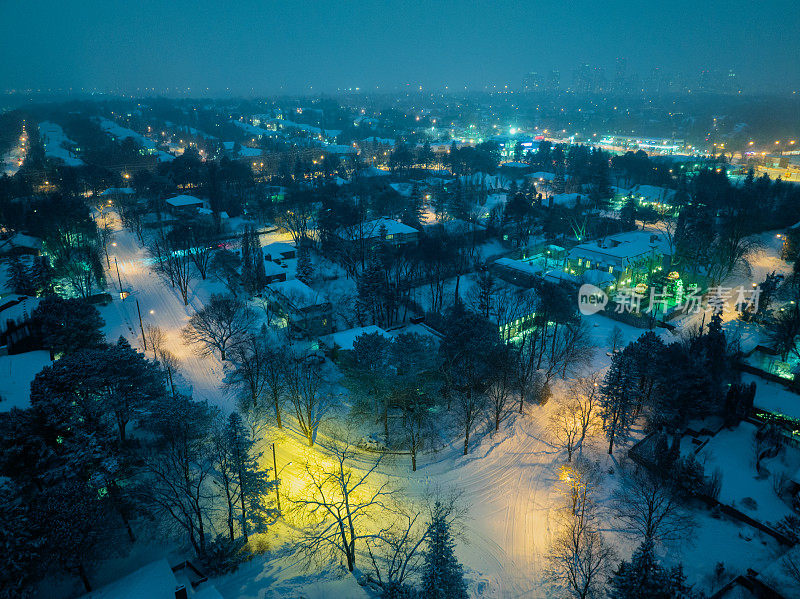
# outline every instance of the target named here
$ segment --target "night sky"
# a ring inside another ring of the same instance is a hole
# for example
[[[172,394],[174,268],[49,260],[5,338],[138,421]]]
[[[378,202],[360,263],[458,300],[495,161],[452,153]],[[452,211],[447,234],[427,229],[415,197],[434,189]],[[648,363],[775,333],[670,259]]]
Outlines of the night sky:
[[[391,90],[408,83],[427,88],[480,88],[488,84],[519,86],[524,72],[560,69],[562,86],[571,84],[573,69],[582,62],[605,67],[607,77],[613,78],[615,57],[627,57],[628,70],[647,78],[654,66],[668,72],[681,71],[694,83],[701,68],[734,69],[742,85],[754,92],[800,89],[800,11],[796,0],[749,1],[727,0],[660,1],[566,0],[541,2],[479,1],[388,2],[376,0],[319,2],[119,0],[94,1],[34,0],[23,2],[0,1],[0,88],[92,88],[133,92],[138,88],[181,88],[218,93],[316,93],[351,87]]]

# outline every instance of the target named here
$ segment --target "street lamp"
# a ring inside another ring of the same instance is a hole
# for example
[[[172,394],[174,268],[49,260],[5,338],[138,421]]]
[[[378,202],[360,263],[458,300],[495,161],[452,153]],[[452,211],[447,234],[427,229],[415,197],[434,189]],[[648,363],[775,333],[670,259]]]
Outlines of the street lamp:
[[[279,491],[279,475],[284,469],[292,464],[291,461],[284,465],[279,471],[277,468],[276,456],[275,443],[272,443],[273,465],[275,476],[275,481],[276,501],[277,507],[279,514],[281,511]]]

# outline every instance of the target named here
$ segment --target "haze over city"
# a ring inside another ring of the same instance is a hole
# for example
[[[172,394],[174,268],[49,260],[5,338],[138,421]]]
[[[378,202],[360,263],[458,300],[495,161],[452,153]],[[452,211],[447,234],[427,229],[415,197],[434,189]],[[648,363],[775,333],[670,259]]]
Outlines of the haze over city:
[[[245,0],[232,3],[147,0],[133,4],[92,0],[76,3],[39,0],[4,5],[0,22],[0,35],[4,41],[4,59],[0,67],[0,81],[6,89],[59,89],[113,91],[131,94],[146,92],[212,94],[329,93],[350,88],[395,91],[408,84],[434,90],[518,86],[521,73],[560,70],[563,86],[568,88],[572,71],[582,64],[605,68],[611,78],[616,58],[627,58],[629,72],[648,80],[654,68],[681,77],[694,88],[702,71],[734,72],[747,93],[766,93],[800,89],[799,41],[800,17],[792,0],[771,1],[757,5],[745,1],[607,2],[471,2],[441,1],[426,3],[380,1],[295,3]]]

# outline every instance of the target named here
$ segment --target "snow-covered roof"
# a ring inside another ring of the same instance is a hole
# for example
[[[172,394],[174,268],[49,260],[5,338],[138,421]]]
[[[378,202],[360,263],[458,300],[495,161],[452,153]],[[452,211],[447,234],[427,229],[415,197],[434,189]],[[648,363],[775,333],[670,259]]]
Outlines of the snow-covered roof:
[[[782,415],[793,419],[800,420],[800,396],[786,389],[783,385],[762,379],[749,374],[742,374],[742,382],[748,383],[752,382],[756,382],[756,393],[753,404],[755,407],[776,415]]]
[[[177,584],[177,579],[166,559],[162,559],[151,563],[130,574],[84,596],[83,599],[140,599],[144,598],[151,599],[175,599],[175,591]]]
[[[174,207],[180,207],[195,206],[199,205],[202,206],[203,202],[202,200],[196,197],[189,195],[182,195],[184,194],[172,197],[165,200],[165,203]]]
[[[336,144],[328,144],[322,147],[327,152],[338,155],[343,155],[356,154],[357,150],[350,145]]]
[[[267,130],[260,127],[253,126],[253,125],[236,120],[232,120],[233,124],[241,129],[245,132],[251,135],[260,136],[272,136],[276,135],[276,132]]]
[[[665,254],[669,254],[669,243],[662,234],[658,234],[651,231],[631,231],[610,236],[603,239],[579,244],[573,248],[568,255],[572,258],[588,258],[601,260],[611,258],[618,260],[623,259],[630,259],[645,255],[655,251]]]
[[[555,173],[539,171],[534,173],[529,176],[532,178],[538,179],[546,181],[552,181],[555,177]]]
[[[135,194],[135,189],[128,187],[112,187],[107,189],[100,194],[101,196],[116,195],[128,195]]]
[[[294,252],[296,249],[294,245],[289,243],[283,242],[272,242],[262,247],[262,253],[266,256],[273,256],[273,258],[277,255],[285,253]]]
[[[312,289],[302,282],[296,279],[291,279],[286,281],[271,283],[268,288],[285,298],[294,308],[299,309],[308,308],[326,303],[327,299],[323,294]]]
[[[239,155],[243,157],[256,157],[262,155],[262,150],[258,148],[253,148],[245,146],[242,146],[240,149]]]
[[[593,269],[589,269],[580,274],[580,278],[583,282],[590,283],[601,288],[605,288],[615,283],[615,277],[609,272]]]
[[[675,191],[667,188],[649,185],[635,185],[630,191],[634,194],[638,195],[647,201],[654,202],[661,202],[668,201],[675,195]]]
[[[379,169],[373,166],[371,166],[360,170],[359,174],[364,177],[378,177],[387,176],[391,173],[385,170]]]
[[[576,276],[566,272],[560,269],[554,269],[547,272],[543,275],[545,279],[551,282],[559,283],[563,282],[574,283],[576,284],[580,282],[580,279]]]
[[[368,325],[370,326],[359,327],[337,332],[320,337],[320,341],[330,348],[336,346],[344,350],[353,350],[355,339],[364,334],[378,333],[389,339],[390,335],[383,329],[375,325]]]
[[[4,253],[9,252],[14,249],[23,249],[41,250],[43,242],[40,238],[20,233],[16,233],[8,239],[4,241],[0,241],[0,253]]]
[[[364,139],[363,141],[369,143],[373,143],[385,145],[393,146],[396,144],[394,139],[371,136]]]
[[[287,274],[287,269],[276,263],[270,260],[265,260],[264,264],[265,272],[266,276],[270,277],[282,274]]]
[[[413,190],[413,183],[390,183],[390,187],[395,191],[401,195],[405,197],[410,197]]]
[[[584,198],[586,194],[574,193],[563,193],[561,194],[557,194],[552,196],[552,200],[554,205],[566,206],[567,207],[572,207],[576,206],[579,198]]]
[[[380,237],[382,226],[386,228],[386,235],[414,234],[419,232],[412,227],[395,220],[386,218],[380,218],[366,223],[365,222],[363,230],[369,233],[364,236],[368,239]]]
[[[31,314],[38,306],[41,300],[40,298],[23,296],[9,296],[0,300],[0,304],[8,306],[4,308],[0,307],[0,332],[5,332],[8,321],[19,324],[29,319]]]
[[[500,258],[494,262],[495,265],[513,270],[530,275],[540,275],[543,271],[543,267],[535,262],[517,260],[509,258]]]

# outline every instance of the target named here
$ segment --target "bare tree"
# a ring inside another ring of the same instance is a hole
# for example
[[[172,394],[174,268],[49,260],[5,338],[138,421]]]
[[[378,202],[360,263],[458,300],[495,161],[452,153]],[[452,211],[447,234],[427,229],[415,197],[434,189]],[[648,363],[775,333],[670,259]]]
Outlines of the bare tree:
[[[189,257],[203,280],[206,280],[208,274],[210,261],[212,260],[213,253],[214,235],[213,228],[196,222],[189,230],[189,244],[188,249]]]
[[[625,476],[620,486],[613,495],[612,510],[615,516],[624,525],[619,528],[623,534],[642,542],[664,543],[678,541],[684,542],[691,538],[691,534],[694,528],[694,521],[689,513],[681,507],[677,491],[669,481],[641,467],[637,466]]]
[[[800,587],[800,556],[796,550],[792,551],[788,551],[781,560],[782,569],[790,579],[794,582],[797,587]]]
[[[396,588],[421,569],[423,555],[422,546],[429,539],[431,530],[430,523],[436,514],[444,517],[451,527],[457,528],[466,511],[459,494],[450,492],[446,497],[438,488],[426,499],[428,516],[428,522],[423,521],[422,513],[414,508],[395,507],[392,511],[392,526],[379,537],[368,539],[366,544],[372,562],[376,583],[386,592]]]
[[[300,428],[308,442],[309,446],[313,446],[318,428],[320,424],[327,414],[332,404],[332,398],[329,392],[323,388],[321,375],[318,367],[309,363],[297,362],[289,367],[287,394]]]
[[[416,471],[418,453],[425,445],[427,439],[431,433],[431,421],[429,409],[429,404],[421,394],[414,389],[409,389],[402,401],[403,409],[403,427],[406,434],[407,446],[411,455],[412,471]]]
[[[193,401],[187,397],[177,396],[170,401],[161,403],[155,411],[152,427],[157,439],[156,448],[145,460],[147,498],[155,507],[157,512],[165,518],[165,523],[172,523],[187,534],[192,545],[198,555],[205,555],[206,539],[213,499],[208,485],[213,469],[209,431],[213,421],[213,412],[206,404]]]
[[[265,371],[269,350],[263,337],[252,333],[245,336],[229,350],[229,355],[234,368],[225,376],[224,384],[238,393],[240,399],[249,401],[254,406],[258,404],[266,386],[266,378]]]
[[[558,374],[564,380],[576,373],[590,363],[593,353],[593,348],[587,327],[582,321],[561,326],[553,332],[550,342],[550,351],[546,353],[545,366],[545,376],[547,383]]]
[[[550,581],[576,599],[589,599],[602,596],[604,584],[614,557],[614,551],[605,541],[597,525],[596,519],[579,516],[570,512],[563,512],[561,523],[547,553],[547,573]]]
[[[346,559],[348,570],[352,572],[356,566],[357,544],[382,537],[391,527],[392,518],[387,518],[389,503],[392,494],[387,481],[375,486],[372,475],[380,463],[380,459],[365,470],[357,472],[349,468],[353,452],[348,442],[332,447],[330,459],[324,461],[310,460],[303,463],[303,477],[307,482],[304,489],[289,499],[306,525],[296,547],[310,560],[326,552],[334,558],[341,555]]]
[[[174,376],[176,372],[179,362],[177,357],[171,352],[163,348],[159,351],[158,360],[167,375],[167,381],[169,385],[169,389],[174,397],[175,394]]]
[[[475,425],[486,410],[486,395],[473,388],[457,388],[453,390],[456,397],[456,408],[458,420],[464,431],[464,455],[468,455],[470,437]]]
[[[567,400],[572,409],[577,413],[580,427],[580,432],[576,447],[582,452],[584,442],[587,436],[598,423],[599,400],[601,379],[599,373],[593,373],[585,377],[581,377],[572,381],[567,392]]]
[[[571,507],[558,511],[558,527],[546,556],[547,564],[546,575],[553,585],[562,589],[576,599],[589,599],[602,596],[604,584],[610,567],[615,557],[613,549],[607,545],[600,531],[596,510],[592,497],[597,475],[592,465],[585,460],[579,459],[574,465],[562,468],[561,478],[567,485],[568,493],[571,499]]]
[[[561,449],[567,452],[568,461],[572,462],[572,457],[580,437],[581,427],[579,414],[574,404],[570,402],[566,403],[562,401],[551,414],[550,418],[549,429],[557,446]]]
[[[144,334],[150,348],[153,352],[154,358],[158,359],[164,348],[166,341],[166,336],[163,330],[155,325],[149,324],[145,327]]]
[[[188,305],[188,295],[190,283],[193,280],[188,238],[169,234],[162,231],[149,244],[148,250],[155,263],[154,267],[164,278],[169,280],[171,285],[178,289],[185,305]]]
[[[515,403],[513,400],[513,383],[509,360],[510,350],[506,349],[505,356],[501,359],[501,363],[496,370],[488,387],[487,393],[490,415],[496,433],[499,429],[500,423],[504,420],[514,411]]]
[[[622,331],[619,326],[615,325],[610,333],[608,342],[612,346],[611,350],[613,354],[623,342],[623,336]]]
[[[282,408],[284,404],[288,383],[288,377],[290,365],[290,359],[279,349],[269,348],[264,365],[264,376],[265,390],[269,397],[274,410],[275,421],[279,429],[283,427],[282,422]]]
[[[241,264],[241,259],[233,251],[226,249],[221,249],[214,254],[209,265],[209,271],[212,277],[223,284],[231,295],[237,296],[241,290],[241,276],[240,272]]]
[[[219,351],[221,360],[226,361],[226,351],[231,345],[235,344],[245,337],[254,321],[254,316],[252,312],[242,300],[230,296],[212,295],[209,303],[190,317],[189,322],[183,330],[183,338],[188,343],[200,344],[202,354],[210,354],[215,350]]]
[[[775,457],[779,454],[783,446],[783,435],[777,425],[773,423],[768,423],[763,426],[754,433],[753,442],[754,459],[756,472],[761,475],[761,464],[764,459]]]

